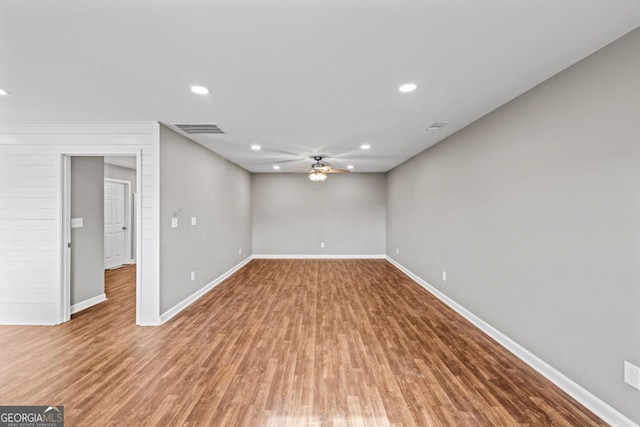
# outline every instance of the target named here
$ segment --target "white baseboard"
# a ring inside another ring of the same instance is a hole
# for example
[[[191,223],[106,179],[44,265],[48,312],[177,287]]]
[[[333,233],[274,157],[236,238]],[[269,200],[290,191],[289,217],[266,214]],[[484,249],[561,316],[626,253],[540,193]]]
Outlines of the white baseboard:
[[[603,401],[520,345],[493,327],[428,283],[390,257],[386,256],[388,261],[444,303],[473,324],[513,354],[549,380],[603,420],[613,426],[628,427],[640,427],[636,423]]]
[[[107,300],[106,294],[102,294],[88,299],[78,303],[70,306],[70,314],[74,314],[78,312],[100,303]]]
[[[160,324],[163,324],[179,313],[212,289],[217,285],[226,279],[250,261],[254,257],[250,256],[224,273],[202,288],[192,294],[168,310],[160,316]]]
[[[385,259],[387,255],[381,254],[348,254],[344,255],[340,254],[331,255],[323,254],[257,254],[252,256],[253,259]]]
[[[136,324],[137,326],[141,326],[152,327],[159,326],[162,324],[160,316],[156,316],[148,314],[144,314],[137,319]]]
[[[17,319],[10,317],[0,316],[0,326],[54,326],[62,323],[58,321],[48,320],[43,321],[39,320],[34,320],[30,318],[28,319]]]

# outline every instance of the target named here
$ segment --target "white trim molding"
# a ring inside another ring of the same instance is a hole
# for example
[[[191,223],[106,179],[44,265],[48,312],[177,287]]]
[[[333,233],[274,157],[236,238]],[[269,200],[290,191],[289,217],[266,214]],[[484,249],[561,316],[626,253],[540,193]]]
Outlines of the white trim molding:
[[[425,281],[389,256],[385,256],[388,261],[418,284],[470,322],[517,357],[553,383],[604,421],[613,426],[626,427],[639,427],[637,424],[596,396],[532,353],[443,293]]]
[[[18,320],[11,318],[6,320],[2,317],[0,317],[0,326],[35,326],[33,325],[42,326],[55,326],[59,324],[59,322],[47,323],[44,322],[36,324],[29,320],[24,320],[18,319]]]
[[[106,294],[103,293],[99,295],[85,300],[73,305],[71,305],[70,310],[70,314],[74,314],[93,306],[103,302],[107,300]]]
[[[381,254],[338,254],[334,255],[318,254],[257,254],[252,256],[253,259],[385,259],[387,255]]]
[[[252,260],[253,256],[250,256],[245,259],[202,288],[198,290],[168,310],[160,316],[160,324],[163,324],[178,314],[203,296],[220,283],[228,278],[245,265]]]

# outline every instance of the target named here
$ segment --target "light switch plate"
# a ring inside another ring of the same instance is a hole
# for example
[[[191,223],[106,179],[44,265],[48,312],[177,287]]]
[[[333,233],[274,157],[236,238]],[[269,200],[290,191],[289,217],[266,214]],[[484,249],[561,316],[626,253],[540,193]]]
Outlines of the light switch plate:
[[[177,228],[178,226],[178,218],[172,218],[171,223],[171,228]]]
[[[82,228],[83,226],[83,218],[71,218],[71,228]]]
[[[191,224],[192,226],[196,226],[197,224],[197,219],[194,215],[194,217],[191,217]]]

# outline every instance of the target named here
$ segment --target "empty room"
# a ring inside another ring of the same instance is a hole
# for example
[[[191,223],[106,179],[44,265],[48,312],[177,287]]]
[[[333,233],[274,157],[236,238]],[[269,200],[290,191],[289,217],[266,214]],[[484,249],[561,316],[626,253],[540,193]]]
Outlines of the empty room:
[[[2,0],[0,12],[0,426],[62,426],[143,425],[178,426],[640,426],[640,1],[634,0],[413,1],[165,0],[154,1]]]

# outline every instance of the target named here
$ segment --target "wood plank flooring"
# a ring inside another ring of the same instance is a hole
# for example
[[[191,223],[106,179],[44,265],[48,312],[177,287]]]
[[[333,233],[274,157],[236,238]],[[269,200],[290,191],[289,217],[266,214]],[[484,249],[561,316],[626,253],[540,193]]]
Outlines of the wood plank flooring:
[[[73,316],[71,322],[51,327],[0,326],[0,404],[64,404],[68,426],[130,425],[357,426],[582,426],[606,425],[592,414],[463,319],[384,260],[254,260],[162,327],[135,327],[135,266],[107,272],[107,301]]]

